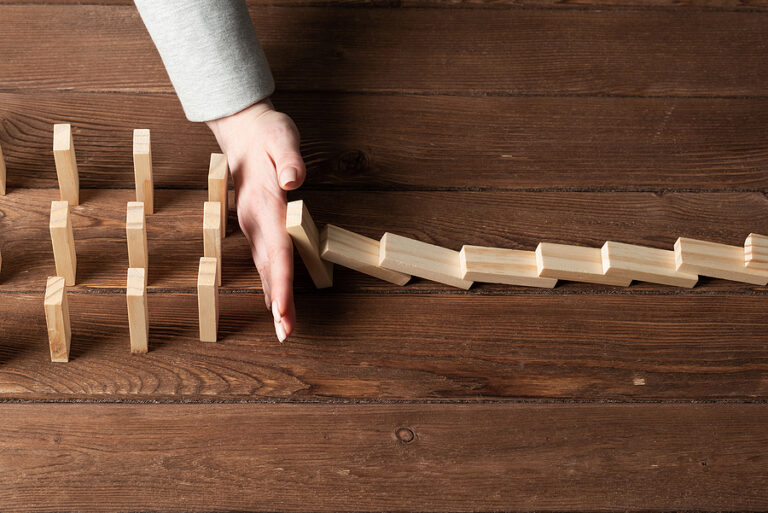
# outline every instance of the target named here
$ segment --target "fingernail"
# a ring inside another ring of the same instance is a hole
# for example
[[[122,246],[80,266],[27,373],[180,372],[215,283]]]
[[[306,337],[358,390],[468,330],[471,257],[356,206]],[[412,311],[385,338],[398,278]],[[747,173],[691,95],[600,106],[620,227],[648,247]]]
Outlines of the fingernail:
[[[284,170],[281,175],[281,179],[282,183],[281,186],[284,187],[291,183],[296,181],[298,177],[298,171],[295,167],[291,167]]]
[[[272,303],[271,310],[273,314],[275,329],[278,340],[282,343],[287,339],[284,328],[282,324],[282,318],[279,312],[276,301]]]

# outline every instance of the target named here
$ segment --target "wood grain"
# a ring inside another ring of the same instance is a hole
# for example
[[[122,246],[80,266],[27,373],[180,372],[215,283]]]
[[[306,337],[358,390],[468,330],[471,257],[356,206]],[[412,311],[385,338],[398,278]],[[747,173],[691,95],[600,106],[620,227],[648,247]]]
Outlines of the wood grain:
[[[251,6],[251,14],[281,90],[302,90],[434,93],[472,95],[586,94],[648,96],[703,96],[764,95],[768,78],[768,26],[765,12],[728,12],[560,10],[414,9]],[[0,5],[0,18],[8,29],[0,31],[0,47],[15,58],[0,60],[0,89],[153,92],[172,90],[159,57],[133,6],[57,5]],[[61,54],[69,56],[62,66]]]
[[[760,405],[348,405],[344,406],[244,405],[35,405],[0,405],[4,421],[0,426],[0,470],[4,483],[0,495],[5,511],[186,511],[330,511],[665,510],[761,510],[768,506],[765,451],[767,411]]]

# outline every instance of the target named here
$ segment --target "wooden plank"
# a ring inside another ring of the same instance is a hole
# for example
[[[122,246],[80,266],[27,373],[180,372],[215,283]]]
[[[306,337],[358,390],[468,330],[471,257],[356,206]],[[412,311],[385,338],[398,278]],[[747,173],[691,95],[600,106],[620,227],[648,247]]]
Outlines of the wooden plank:
[[[57,275],[63,277],[67,286],[73,286],[76,282],[77,260],[69,203],[66,201],[52,201],[50,209],[49,229]]]
[[[133,134],[133,161],[136,196],[136,201],[144,203],[146,212],[150,215],[154,213],[154,190],[151,143],[150,134],[150,129],[134,129]]]
[[[557,284],[557,279],[539,277],[536,262],[536,256],[533,251],[529,251],[501,248],[493,248],[478,246],[470,246],[464,245],[460,252],[460,261],[462,273],[462,278],[466,280],[545,288],[552,288]]]
[[[50,353],[51,362],[67,362],[69,358],[71,335],[70,319],[65,287],[65,278],[56,276],[48,278],[45,291],[44,304],[45,319],[47,328]]]
[[[705,190],[768,189],[768,154],[762,134],[768,123],[768,99],[603,98],[402,96],[317,93],[312,94],[276,93],[274,103],[294,117],[302,133],[302,152],[310,169],[305,188],[492,188],[536,190],[568,189],[619,190]],[[188,123],[175,96],[59,93],[24,93],[0,93],[0,108],[6,121],[0,128],[0,140],[8,163],[10,187],[57,187],[56,176],[50,153],[50,124],[65,117],[76,123],[82,187],[135,187],[130,152],[130,126],[150,126],[154,135],[153,154],[162,165],[153,170],[156,187],[206,187],[206,164],[219,147],[205,125]],[[467,173],[467,169],[483,169],[482,173]]]
[[[601,247],[602,264],[606,275],[679,287],[691,288],[695,286],[698,281],[698,275],[677,271],[674,251],[608,241]]]
[[[200,341],[207,342],[216,342],[218,334],[219,310],[218,267],[218,262],[216,258],[208,257],[200,257],[197,285],[199,337]]]
[[[768,271],[749,268],[745,266],[745,252],[743,246],[734,246],[708,241],[704,241],[683,237],[679,237],[674,246],[676,266],[678,270],[722,279],[749,283],[763,286],[768,284]]]
[[[465,9],[367,9],[254,6],[249,9],[278,83],[285,90],[326,90],[380,92],[437,92],[455,94],[595,94],[700,96],[705,95],[764,95],[768,69],[765,57],[768,28],[763,13],[710,11],[704,12],[633,10],[628,11],[511,9],[507,10]],[[0,17],[9,29],[0,34],[0,47],[15,58],[0,62],[0,88],[11,89],[172,92],[168,77],[135,8],[127,6],[0,5]],[[60,66],[65,55],[69,66]],[[100,51],[107,45],[111,52]]]
[[[204,203],[203,226],[203,245],[204,247],[203,256],[215,258],[217,262],[216,278],[217,286],[221,286],[222,282],[222,238],[221,234],[222,222],[221,218],[222,214],[222,207],[220,202],[216,201],[208,201]]]
[[[144,202],[128,202],[126,209],[126,236],[128,252],[128,264],[130,268],[144,268],[147,272],[144,277],[146,278],[148,274],[148,248],[146,222],[144,206]]]
[[[458,248],[465,244],[531,251],[544,237],[553,242],[598,247],[608,240],[659,248],[671,248],[678,236],[718,240],[731,245],[743,245],[746,233],[768,233],[768,201],[762,193],[639,193],[396,191],[301,191],[288,196],[304,198],[313,208],[317,218],[373,239],[388,230],[438,246]],[[11,189],[7,196],[0,196],[0,246],[3,252],[2,291],[43,291],[43,285],[55,267],[47,225],[50,201],[58,196],[57,190]],[[200,205],[206,200],[206,190],[157,190],[158,213],[147,218],[148,238],[153,261],[149,273],[150,290],[194,290],[202,244]],[[125,215],[126,202],[134,200],[132,189],[83,190],[84,205],[72,208],[78,260],[78,288],[124,288],[124,272],[130,265],[126,254]],[[222,275],[226,290],[259,290],[261,286],[248,243],[239,230],[222,240],[222,253],[228,256]],[[336,268],[333,291],[392,290],[392,284],[343,268]],[[757,290],[755,286],[703,278],[692,292]],[[315,287],[299,259],[294,266],[297,291]],[[415,278],[407,286],[409,290],[449,290],[447,286]],[[478,291],[515,292],[511,285],[477,284]],[[556,291],[592,290],[594,286],[561,282]],[[656,290],[659,286],[635,282],[626,292]],[[454,212],[462,221],[449,223],[444,212]]]
[[[227,159],[225,155],[218,153],[211,153],[210,157],[208,177],[208,202],[218,202],[221,210],[220,219],[220,238],[226,237],[226,232],[228,212],[228,185],[229,171]]]
[[[601,249],[597,248],[542,242],[537,247],[535,253],[538,273],[539,277],[544,277],[598,284],[625,287],[629,286],[632,280],[628,277],[607,275],[602,264]]]
[[[61,200],[66,201],[73,205],[79,205],[79,176],[71,124],[55,124],[53,128],[53,151]]]
[[[319,231],[312,218],[306,205],[302,199],[288,202],[286,214],[286,228],[299,255],[317,288],[324,288],[331,287],[333,283],[333,263],[322,260],[320,256],[320,248]]]
[[[127,273],[126,296],[128,319],[130,338],[130,349],[131,353],[146,353],[148,350],[148,335],[149,331],[148,316],[148,306],[146,290],[146,270],[143,268],[129,268]]]
[[[0,500],[9,513],[43,511],[117,512],[122,511],[421,511],[762,510],[768,506],[765,460],[767,408],[758,404],[518,405],[254,405],[232,404],[180,405],[44,405],[2,404],[0,410],[5,422],[0,423],[2,486]]]
[[[50,365],[42,304],[44,293],[0,293],[0,400],[25,400],[250,401],[289,400],[314,402],[341,401],[565,399],[572,400],[763,400],[768,399],[765,294],[721,294],[657,293],[629,294],[536,292],[512,295],[321,293],[314,291],[296,293],[297,326],[288,343],[279,343],[261,293],[221,292],[217,344],[199,342],[197,293],[161,292],[149,289],[150,353],[140,358],[126,358],[129,336],[124,290],[94,294],[68,289],[74,343],[67,366]]]
[[[750,233],[745,242],[745,264],[747,268],[759,271],[768,271],[768,236],[752,233]]]
[[[470,288],[473,282],[463,278],[459,252],[454,250],[388,232],[383,235],[380,241],[378,264],[382,267],[403,273],[407,273],[454,287],[466,290]]]

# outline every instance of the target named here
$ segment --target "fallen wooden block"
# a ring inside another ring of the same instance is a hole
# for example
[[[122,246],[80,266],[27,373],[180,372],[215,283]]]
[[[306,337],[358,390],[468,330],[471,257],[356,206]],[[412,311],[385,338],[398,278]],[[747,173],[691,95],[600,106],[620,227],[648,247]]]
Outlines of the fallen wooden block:
[[[145,214],[143,202],[128,202],[126,212],[126,233],[129,262],[129,267],[134,268],[142,268],[146,270],[145,277],[148,275],[148,252],[147,235]]]
[[[768,236],[750,233],[745,242],[745,264],[747,268],[757,271],[764,271],[768,272]]]
[[[2,149],[2,146],[0,146],[0,195],[6,195],[6,166]]]
[[[676,265],[677,270],[685,272],[696,273],[700,275],[759,285],[768,285],[768,271],[758,270],[746,266],[744,247],[734,246],[680,237],[674,245]]]
[[[543,288],[554,288],[558,279],[541,277],[538,274],[535,252],[511,249],[465,245],[460,252],[460,266],[463,279],[477,282],[496,283]]]
[[[143,268],[128,268],[127,281],[126,296],[129,326],[131,353],[148,353],[148,308],[146,290],[146,270]]]
[[[218,325],[219,311],[218,297],[217,274],[218,264],[216,258],[205,257],[201,257],[199,264],[199,268],[197,285],[199,317],[199,328],[200,340],[206,342],[216,342]]]
[[[698,275],[679,271],[676,268],[674,251],[659,249],[608,241],[603,246],[601,251],[603,269],[606,275],[614,277],[688,288],[694,287],[698,280]]]
[[[225,154],[211,153],[210,160],[208,178],[208,201],[213,202],[219,202],[221,207],[221,225],[220,234],[221,238],[225,238],[228,213],[228,178],[229,172],[227,160]]]
[[[67,362],[69,358],[71,335],[70,321],[68,305],[65,289],[65,278],[56,276],[47,278],[44,302],[44,308],[49,342],[51,362]]]
[[[542,242],[535,248],[538,276],[566,280],[617,286],[628,286],[631,282],[631,278],[608,276],[604,274],[601,252],[601,248],[594,248]]]
[[[462,289],[469,289],[473,282],[462,278],[459,252],[454,250],[430,244],[387,232],[380,240],[379,265],[384,268],[442,283]]]
[[[320,255],[320,247],[318,230],[306,206],[302,200],[288,202],[286,216],[286,228],[292,239],[300,256],[317,288],[324,288],[332,286],[333,263],[322,259]]]
[[[69,208],[69,203],[66,201],[52,201],[49,226],[52,243],[57,275],[63,277],[67,286],[71,286],[75,285],[77,263],[72,224]]]
[[[136,196],[136,201],[145,203],[145,211],[149,214],[154,214],[154,201],[153,178],[151,146],[150,133],[150,129],[135,129],[133,133],[133,153]]]
[[[221,204],[217,201],[209,201],[204,203],[203,229],[204,253],[204,257],[212,257],[217,259],[217,285],[221,286],[222,249],[221,234]]]
[[[79,177],[73,140],[72,132],[70,124],[54,124],[54,135],[53,150],[60,192],[60,199],[66,201],[73,205],[79,205]]]
[[[379,241],[352,232],[333,225],[326,225],[320,236],[321,256],[324,260],[341,265],[397,285],[405,285],[410,279],[410,275],[383,268],[378,265],[379,253]]]

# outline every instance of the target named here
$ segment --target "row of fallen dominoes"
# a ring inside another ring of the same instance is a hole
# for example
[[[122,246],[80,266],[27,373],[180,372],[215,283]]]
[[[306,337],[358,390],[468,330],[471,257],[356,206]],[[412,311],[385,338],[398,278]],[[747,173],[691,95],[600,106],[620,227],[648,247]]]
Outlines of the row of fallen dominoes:
[[[316,287],[331,287],[334,263],[401,286],[415,276],[468,290],[474,281],[534,287],[553,288],[558,279],[627,287],[634,280],[683,287],[694,287],[699,275],[759,285],[768,285],[768,237],[752,233],[748,236],[743,247],[683,238],[677,240],[672,251],[610,241],[598,248],[542,242],[532,251],[466,245],[457,251],[386,232],[379,241],[330,224],[320,231],[302,200],[287,203],[286,228]],[[75,284],[76,256],[69,204],[79,204],[79,187],[77,167],[70,125],[54,125],[54,154],[62,201],[51,202],[50,229],[57,275],[48,279],[45,296],[45,310],[52,361],[68,361],[71,334],[65,287]],[[147,235],[145,213],[154,213],[151,147],[149,130],[135,130],[133,151],[137,201],[127,203],[126,232],[129,260],[126,293],[132,353],[143,353],[148,351],[148,310],[146,293],[148,265]],[[218,328],[218,288],[221,284],[222,240],[226,235],[228,166],[224,154],[211,154],[208,180],[208,199],[203,208],[203,255],[199,263],[197,284],[200,340],[216,342]],[[5,167],[0,147],[0,190],[5,194]]]

